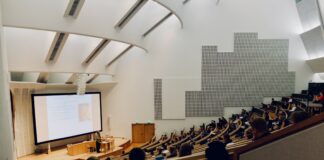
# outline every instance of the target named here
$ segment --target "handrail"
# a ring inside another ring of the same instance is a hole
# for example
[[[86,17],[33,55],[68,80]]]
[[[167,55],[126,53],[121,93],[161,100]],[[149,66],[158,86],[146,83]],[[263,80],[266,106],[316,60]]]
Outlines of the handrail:
[[[216,136],[212,138],[212,142],[213,141],[225,134],[229,129],[230,123],[228,122],[227,126],[221,133]]]
[[[191,140],[195,142],[198,141],[201,136],[203,133],[202,131],[201,133],[200,133],[195,137]]]
[[[168,145],[171,146],[176,146],[180,144],[181,144],[191,138],[190,137],[189,135],[187,136],[181,140],[172,144]]]
[[[163,136],[163,134],[160,138],[160,139],[154,141],[147,145],[143,147],[140,148],[143,149],[143,150],[150,147],[155,145],[159,143],[160,143],[161,139],[162,141]]]
[[[287,127],[283,129],[278,132],[275,132],[270,135],[258,140],[243,147],[237,148],[239,149],[234,150],[233,159],[234,160],[239,160],[240,156],[240,155],[255,149],[261,147],[265,145],[284,138],[288,136],[292,135],[300,131],[307,129],[324,122],[324,113],[321,113],[321,114],[314,116],[306,120],[301,122]]]
[[[236,129],[229,133],[230,136],[232,136],[237,133],[242,126],[242,122],[240,119],[238,122],[238,125]]]
[[[151,146],[145,149],[148,150],[154,150],[158,147],[170,141],[171,139],[174,135],[174,133],[171,133],[170,137],[163,141],[155,145]]]

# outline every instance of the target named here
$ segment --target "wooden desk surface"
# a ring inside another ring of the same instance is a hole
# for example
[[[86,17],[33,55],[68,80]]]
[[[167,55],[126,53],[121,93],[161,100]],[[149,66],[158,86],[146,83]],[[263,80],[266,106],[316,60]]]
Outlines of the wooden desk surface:
[[[324,106],[320,103],[317,103],[309,102],[308,107],[313,108],[319,108]]]
[[[54,151],[53,150],[50,154],[46,154],[46,153],[36,155],[36,154],[29,155],[17,158],[19,160],[69,160],[82,159],[86,160],[88,157],[93,156],[99,157],[102,156],[109,154],[110,154],[119,150],[123,151],[121,150],[124,148],[120,147],[118,147],[128,142],[129,140],[130,139],[122,138],[116,138],[115,136],[114,141],[115,139],[115,145],[114,149],[111,150],[106,153],[98,153],[94,152],[92,153],[88,153],[72,156],[68,155],[67,153],[67,149],[62,149]]]

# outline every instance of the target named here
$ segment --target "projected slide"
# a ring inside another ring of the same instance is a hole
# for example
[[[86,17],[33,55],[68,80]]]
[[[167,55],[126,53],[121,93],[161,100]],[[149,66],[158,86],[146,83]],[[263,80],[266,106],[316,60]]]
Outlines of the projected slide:
[[[43,143],[49,141],[70,137],[93,132],[101,130],[101,115],[100,96],[99,92],[94,94],[76,95],[33,95],[34,116],[36,124],[35,123],[36,136],[37,140],[36,143]]]

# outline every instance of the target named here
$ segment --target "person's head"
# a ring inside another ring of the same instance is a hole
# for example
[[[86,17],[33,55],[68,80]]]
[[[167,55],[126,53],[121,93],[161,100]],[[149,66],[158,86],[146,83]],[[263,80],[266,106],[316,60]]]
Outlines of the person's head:
[[[324,90],[320,91],[320,96],[323,96],[324,95],[324,91],[322,91]]]
[[[218,141],[213,141],[215,142],[212,142],[208,144],[208,148],[206,149],[205,154],[207,160],[213,160],[217,159],[224,160],[229,160],[229,155],[226,149],[224,144]]]
[[[192,149],[193,149],[191,145],[189,143],[185,143],[181,145],[179,151],[179,156],[181,157],[185,156],[193,154],[192,153]]]
[[[100,160],[96,157],[92,156],[87,159],[88,160]]]
[[[145,160],[145,153],[142,149],[138,148],[134,148],[130,151],[129,156],[129,160]]]
[[[230,140],[230,135],[228,134],[224,134],[223,137],[224,140]]]
[[[307,112],[303,111],[296,111],[292,113],[290,119],[293,124],[299,123],[300,122],[309,118],[309,114]]]
[[[171,153],[173,153],[177,151],[175,146],[169,146],[168,149],[170,152]]]
[[[265,120],[261,118],[256,118],[250,122],[251,128],[252,128],[252,132],[255,138],[268,132],[268,130],[267,125]]]

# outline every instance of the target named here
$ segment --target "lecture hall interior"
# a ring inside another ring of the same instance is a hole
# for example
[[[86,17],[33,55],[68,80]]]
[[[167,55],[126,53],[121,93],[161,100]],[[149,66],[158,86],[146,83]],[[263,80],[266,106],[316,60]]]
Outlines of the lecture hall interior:
[[[0,0],[0,160],[198,160],[324,160],[324,0]]]

